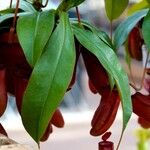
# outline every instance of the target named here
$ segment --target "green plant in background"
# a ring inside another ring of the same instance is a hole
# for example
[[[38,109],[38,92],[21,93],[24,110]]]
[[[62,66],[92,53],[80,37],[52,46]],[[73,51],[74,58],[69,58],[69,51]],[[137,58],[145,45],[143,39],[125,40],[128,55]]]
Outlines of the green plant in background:
[[[149,148],[150,133],[150,130],[148,129],[137,129],[136,134],[137,139],[138,137],[138,145],[137,143],[138,150],[148,150]]]
[[[110,21],[110,38],[105,32],[100,29],[98,29],[86,21],[81,20],[78,7],[85,0],[62,0],[62,1],[56,10],[42,10],[47,5],[48,1],[43,5],[43,0],[23,1],[17,0],[15,7],[10,3],[10,8],[0,11],[0,36],[4,37],[4,33],[9,32],[6,42],[0,41],[0,46],[3,47],[5,42],[10,46],[13,42],[13,37],[16,36],[23,51],[22,58],[17,57],[20,61],[13,60],[10,55],[10,52],[7,53],[2,50],[1,54],[1,62],[6,68],[6,81],[9,85],[6,85],[7,90],[3,89],[5,93],[9,92],[16,96],[16,100],[23,124],[26,130],[30,135],[38,144],[45,133],[48,134],[52,132],[52,124],[62,128],[63,124],[60,120],[61,116],[60,111],[56,111],[66,92],[70,90],[75,81],[76,67],[79,55],[82,55],[90,81],[96,92],[100,94],[104,100],[104,105],[100,104],[93,118],[92,125],[91,134],[95,136],[101,135],[109,129],[115,119],[119,104],[117,100],[121,101],[123,113],[123,125],[121,137],[117,149],[119,148],[119,145],[125,129],[132,113],[132,103],[133,103],[133,111],[138,114],[143,111],[137,107],[137,100],[134,104],[131,99],[130,87],[128,77],[121,65],[117,57],[117,49],[126,42],[129,34],[139,21],[145,16],[142,29],[144,40],[149,49],[149,9],[149,5],[136,12],[117,27],[113,39],[112,31],[113,21],[121,15],[128,5],[129,1],[127,0],[105,0],[105,7],[107,15]],[[22,91],[17,90],[17,87],[19,80],[16,80],[11,84],[7,82],[15,79],[18,72],[22,79],[26,79],[26,83],[21,83]],[[76,8],[77,18],[71,19],[68,16],[69,9],[74,7]],[[146,73],[144,71],[143,80]],[[145,109],[145,105],[141,108]]]

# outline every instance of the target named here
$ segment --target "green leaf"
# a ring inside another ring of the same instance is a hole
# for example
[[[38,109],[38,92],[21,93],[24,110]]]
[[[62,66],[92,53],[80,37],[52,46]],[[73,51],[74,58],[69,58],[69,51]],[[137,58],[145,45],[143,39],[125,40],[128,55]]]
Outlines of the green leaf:
[[[0,10],[0,14],[2,15],[10,13],[14,13],[15,12],[15,8],[6,8],[8,9]]]
[[[123,12],[127,6],[129,1],[130,0],[105,0],[105,7],[106,13],[110,21],[111,21],[119,17]]]
[[[142,129],[138,129],[136,132],[136,135],[138,139],[138,143],[137,144],[138,150],[148,150],[149,148],[150,133],[150,130],[149,129],[145,129],[141,128]]]
[[[12,26],[12,22],[14,15],[15,14],[11,13],[9,14],[5,14],[1,16],[0,17],[0,32],[3,31],[9,31],[10,27]],[[21,16],[22,16],[30,14],[31,13],[24,12],[19,13],[16,15]]]
[[[5,14],[1,16],[0,17],[0,24],[4,21],[6,20],[14,17],[14,14],[12,13],[8,14]],[[31,14],[30,12],[20,12],[22,13],[18,13],[17,16],[23,16]]]
[[[115,81],[112,75],[108,73],[108,74],[109,81],[110,85],[112,91],[115,85]]]
[[[29,3],[24,1],[21,1],[19,4],[19,12],[23,11],[26,12],[36,12],[36,11],[33,6]],[[12,7],[13,8],[9,8],[2,10],[0,10],[0,14],[4,14],[15,13],[16,5],[15,3]]]
[[[141,10],[137,12],[130,16],[118,26],[114,33],[114,43],[115,49],[118,49],[126,40],[128,36],[128,35],[130,32],[139,21],[144,17],[145,17],[148,12],[148,9],[143,9],[145,10]]]
[[[127,43],[128,39],[125,43],[125,60],[130,71],[131,69],[131,59],[132,61],[128,48],[128,41]]]
[[[86,28],[87,28],[93,32],[104,42],[110,47],[112,48],[113,46],[111,41],[108,35],[103,31],[98,28],[96,28],[96,27],[91,25],[91,24],[84,20],[81,20],[81,24]],[[108,73],[109,78],[109,82],[112,89],[113,89],[113,88],[115,84],[115,82],[112,76]],[[73,18],[72,20],[71,18],[71,22],[77,24],[78,24],[78,20]]]
[[[149,6],[148,2],[146,1],[148,0],[143,0],[141,1],[137,3],[136,3],[129,8],[128,11],[129,16],[130,15],[134,13],[139,10],[148,8]]]
[[[19,4],[19,8],[24,11],[27,12],[36,12],[35,8],[33,7],[31,3],[25,1],[21,1]],[[14,9],[16,6],[17,5],[13,5]]]
[[[60,21],[49,40],[46,47],[44,52],[41,57],[37,62],[32,73],[29,83],[24,95],[23,101],[22,112],[21,114],[24,126],[27,131],[37,143],[38,143],[44,132],[54,112],[62,100],[68,86],[71,80],[74,68],[75,62],[75,55],[76,55],[74,43],[74,38],[70,24],[68,16],[66,13],[62,13],[60,17]]]
[[[150,9],[149,11],[145,18],[144,19],[143,25],[142,28],[143,37],[145,42],[147,46],[149,51],[150,51]]]
[[[108,35],[103,31],[98,28],[97,28],[94,26],[93,26],[88,22],[84,20],[81,20],[81,24],[85,27],[87,28],[99,36],[99,38],[111,47],[113,46],[111,41]],[[76,23],[77,25],[78,21],[78,20],[73,18],[72,20],[71,18],[71,22],[73,23]]]
[[[129,82],[128,83],[128,78],[125,72],[121,66],[117,57],[113,50],[94,33],[88,30],[83,29],[80,27],[76,25],[73,25],[74,33],[76,37],[82,45],[97,57],[100,62],[106,70],[115,80],[118,90],[120,94],[122,104],[123,112],[123,132],[128,122],[132,112],[131,98]]]
[[[25,0],[25,1],[33,4],[35,0]]]
[[[65,12],[69,10],[69,9],[77,6],[84,2],[86,0],[63,0],[60,5],[59,5],[57,10],[61,11],[65,11]]]
[[[19,12],[23,12],[21,11],[28,12],[32,12],[30,13],[35,12],[36,12],[36,11],[33,6],[29,3],[24,1],[21,1],[21,3],[19,3]],[[14,14],[15,13],[16,5],[16,4],[11,7],[13,8],[9,8],[2,10],[0,10],[0,14],[3,14],[1,15],[5,14],[9,14],[13,13]]]
[[[86,27],[87,27],[93,32],[96,34],[97,34],[98,37],[104,42],[111,47],[112,47],[112,43],[108,35],[103,31],[99,29],[84,21],[84,22],[81,23]]]
[[[22,47],[27,60],[31,66],[34,66],[37,61],[41,55],[46,44],[52,32],[54,25],[54,21],[55,11],[51,10],[52,11],[48,11],[36,12],[19,18],[17,22],[17,33],[19,41]]]

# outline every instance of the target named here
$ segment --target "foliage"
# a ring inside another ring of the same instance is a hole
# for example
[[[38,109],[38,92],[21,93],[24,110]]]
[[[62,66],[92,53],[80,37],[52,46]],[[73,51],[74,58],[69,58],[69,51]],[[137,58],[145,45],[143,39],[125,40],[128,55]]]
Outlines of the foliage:
[[[83,20],[77,19],[69,19],[68,14],[68,10],[79,5],[86,0],[63,0],[56,10],[43,10],[43,6],[42,1],[20,1],[18,13],[16,13],[17,8],[13,7],[0,11],[0,31],[11,28],[10,21],[15,21],[14,14],[17,15],[16,28],[17,36],[28,64],[32,70],[28,79],[28,84],[22,99],[23,99],[22,105],[21,116],[24,127],[33,139],[38,143],[44,134],[49,123],[52,118],[55,111],[61,102],[65,94],[68,90],[73,79],[77,61],[78,53],[82,56],[84,51],[94,57],[98,64],[101,65],[104,70],[109,77],[107,85],[101,85],[100,90],[93,81],[94,86],[99,94],[103,96],[102,90],[107,87],[111,88],[109,95],[112,89],[117,90],[122,105],[123,117],[123,124],[122,135],[132,114],[132,104],[130,88],[128,77],[117,57],[117,52],[118,48],[125,44],[128,46],[128,37],[133,28],[144,18],[144,21],[142,25],[142,31],[144,40],[149,50],[150,49],[149,32],[150,17],[149,8],[149,1],[142,1],[142,7],[139,7],[139,3],[133,6],[130,12],[135,12],[118,25],[114,33],[114,38],[110,38],[106,33]],[[128,5],[129,1],[127,0],[105,0],[105,5],[106,13],[112,25],[114,19],[118,19],[119,17],[124,11]],[[93,74],[87,70],[90,80],[94,78],[89,75]],[[130,60],[131,55],[127,52],[128,56],[128,60]],[[99,80],[102,76],[100,75],[95,79]],[[84,60],[85,64],[89,60]]]
[[[125,9],[127,7],[129,0],[105,0],[105,7],[107,15],[110,21],[111,21],[119,17]]]
[[[138,147],[138,150],[148,150],[149,146],[148,142],[149,143],[150,136],[150,132],[149,129],[139,129],[137,130],[136,131],[136,136],[138,139],[138,145],[137,143]]]

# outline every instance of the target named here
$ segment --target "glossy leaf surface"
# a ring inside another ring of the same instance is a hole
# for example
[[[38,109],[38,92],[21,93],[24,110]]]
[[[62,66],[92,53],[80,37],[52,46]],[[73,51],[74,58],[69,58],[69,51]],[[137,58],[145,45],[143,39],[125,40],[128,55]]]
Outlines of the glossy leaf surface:
[[[150,51],[150,10],[147,15],[144,19],[143,25],[142,28],[143,37],[145,42],[147,46],[149,51]]]
[[[37,12],[36,11],[33,6],[29,3],[24,1],[21,1],[21,3],[19,3],[19,10],[20,8],[19,13],[21,11],[33,13],[33,12]],[[7,8],[3,10],[0,10],[0,14],[8,14],[11,13],[9,14],[13,13],[13,15],[14,15],[16,7],[16,4],[11,7],[13,8]]]
[[[21,17],[20,16],[17,22],[17,33],[19,41],[22,47],[27,60],[31,66],[34,66],[36,62],[39,58],[40,57],[47,42],[52,32],[54,25],[54,17],[55,11],[51,10],[53,11],[48,11],[38,12],[28,15]]]
[[[139,21],[140,20],[144,17],[145,17],[148,12],[148,9],[144,9],[144,10],[139,11],[130,16],[124,21],[119,25],[115,31],[114,36],[114,45],[117,50],[127,39],[128,35],[130,32]]]
[[[44,52],[36,64],[34,68],[30,79],[29,84],[25,93],[23,101],[22,116],[23,123],[28,133],[32,136],[34,140],[38,143],[44,132],[54,112],[62,100],[65,93],[71,80],[74,68],[75,62],[75,53],[74,38],[70,24],[68,16],[65,12],[60,15],[60,21],[49,40],[46,47]]]
[[[5,14],[0,16],[0,23],[10,18],[13,18],[14,16],[14,14],[12,13],[8,13],[10,14]],[[21,12],[23,13],[18,13],[17,17],[18,16],[23,16],[31,14],[30,12]]]
[[[73,25],[74,31],[76,37],[83,46],[96,56],[105,69],[106,69],[108,73],[112,75],[115,80],[117,86],[121,97],[123,112],[123,130],[124,130],[128,122],[132,112],[131,99],[130,90],[128,80],[128,78],[125,72],[122,68],[117,57],[112,49],[104,42],[94,33],[88,30],[86,30],[82,28],[77,25]]]
[[[105,0],[105,5],[106,13],[110,21],[111,21],[119,17],[123,12],[127,6],[129,1],[130,0]]]
[[[111,47],[112,47],[112,43],[108,35],[103,31],[98,28],[96,28],[96,27],[92,25],[88,22],[84,20],[81,20],[81,24],[85,27],[88,28],[93,32],[99,36],[99,38]],[[78,20],[76,19],[71,19],[71,22],[77,24],[78,22]]]
[[[97,34],[97,35],[102,41],[108,45],[108,46],[113,47],[112,43],[108,35],[103,31],[91,25],[91,24],[84,20],[82,20],[81,23],[84,27],[89,28],[89,30],[90,30],[96,34]],[[111,88],[113,88],[115,84],[113,77],[107,72],[109,77],[109,81]],[[72,23],[76,23],[77,25],[78,21],[79,20],[74,19],[72,19]]]
[[[32,5],[33,4],[29,4],[31,3],[25,1],[21,1],[19,4],[19,8],[24,11],[27,12],[36,12],[36,11]],[[16,8],[16,4],[11,7]]]

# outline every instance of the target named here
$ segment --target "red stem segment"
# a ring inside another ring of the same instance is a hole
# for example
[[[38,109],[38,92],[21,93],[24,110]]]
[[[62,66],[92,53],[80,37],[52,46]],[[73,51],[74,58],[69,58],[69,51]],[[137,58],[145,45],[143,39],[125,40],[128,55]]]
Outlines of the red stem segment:
[[[76,12],[79,24],[81,23],[81,18],[78,7],[76,7]]]
[[[15,13],[13,21],[13,23],[12,27],[15,28],[16,25],[17,15],[19,7],[19,4],[20,0],[17,0],[16,6]]]
[[[12,36],[15,31],[15,28],[17,19],[17,15],[19,8],[19,4],[20,0],[17,0],[15,12],[12,26],[10,29],[10,33],[8,41],[11,42],[12,42]]]

